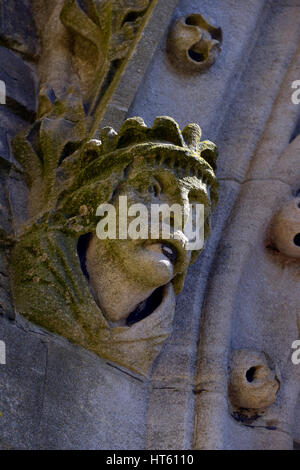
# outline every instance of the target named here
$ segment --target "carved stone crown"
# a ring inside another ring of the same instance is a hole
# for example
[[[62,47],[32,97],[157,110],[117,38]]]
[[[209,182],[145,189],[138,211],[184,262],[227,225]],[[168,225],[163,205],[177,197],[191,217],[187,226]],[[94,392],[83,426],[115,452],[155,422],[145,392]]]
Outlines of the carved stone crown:
[[[202,133],[201,128],[196,124],[190,124],[186,126],[182,132],[175,120],[167,116],[160,116],[155,119],[152,127],[148,128],[142,118],[138,117],[129,118],[123,123],[118,134],[110,127],[103,128],[101,132],[101,137],[103,153],[111,152],[120,149],[145,143],[163,142],[167,143],[190,150],[191,156],[203,159],[215,170],[216,166],[217,152],[216,145],[209,141],[200,141]]]
[[[139,117],[128,118],[121,127],[118,133],[112,127],[107,127],[103,128],[100,134],[101,141],[93,139],[86,143],[83,150],[85,154],[96,153],[97,157],[106,161],[110,160],[112,166],[115,159],[117,165],[120,156],[128,152],[134,153],[137,151],[146,158],[152,158],[155,154],[155,161],[151,161],[156,165],[164,165],[174,169],[183,170],[185,174],[197,177],[210,186],[210,192],[211,202],[214,207],[217,200],[217,185],[214,171],[216,168],[216,162],[218,154],[216,145],[210,141],[200,141],[202,133],[201,129],[198,125],[194,123],[187,125],[182,132],[175,120],[167,116],[160,116],[155,119],[152,127],[147,127],[143,119]],[[161,148],[162,152],[158,152]]]
[[[137,157],[144,158],[154,166],[162,166],[180,173],[180,177],[189,176],[198,178],[207,186],[212,210],[217,201],[217,183],[214,171],[216,167],[217,151],[216,145],[209,141],[201,141],[201,128],[196,124],[188,124],[182,132],[174,119],[165,116],[156,118],[152,127],[147,127],[141,117],[128,118],[122,125],[118,133],[110,127],[104,127],[100,133],[100,140],[86,138],[86,129],[82,124],[80,103],[74,108],[74,91],[70,90],[61,115],[57,115],[57,105],[30,130],[14,139],[14,152],[22,166],[29,191],[29,219],[31,223],[50,211],[56,211],[61,205],[62,199],[72,199],[73,208],[77,213],[85,198],[89,199],[88,193],[98,200],[98,204],[109,196],[105,190],[105,182],[110,178],[117,182],[126,167]],[[75,202],[73,196],[81,193],[82,197],[76,198],[80,205]],[[71,217],[76,214],[71,212],[67,211]]]

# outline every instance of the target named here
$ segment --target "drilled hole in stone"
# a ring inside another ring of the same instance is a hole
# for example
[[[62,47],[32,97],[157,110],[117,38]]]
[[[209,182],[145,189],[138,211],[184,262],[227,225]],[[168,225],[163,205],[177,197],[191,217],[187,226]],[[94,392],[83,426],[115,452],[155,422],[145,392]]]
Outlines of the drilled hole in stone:
[[[199,62],[203,62],[205,60],[205,56],[201,53],[199,53],[193,50],[194,49],[189,49],[188,52],[190,58],[195,61],[201,63]]]
[[[185,21],[186,24],[189,25],[198,26],[198,22],[196,18],[193,16],[188,16]]]
[[[300,247],[300,233],[299,233],[295,235],[294,240],[294,244],[299,247]]]
[[[257,367],[252,367],[248,369],[246,373],[246,378],[249,383],[253,382],[255,378],[256,370],[257,372]]]

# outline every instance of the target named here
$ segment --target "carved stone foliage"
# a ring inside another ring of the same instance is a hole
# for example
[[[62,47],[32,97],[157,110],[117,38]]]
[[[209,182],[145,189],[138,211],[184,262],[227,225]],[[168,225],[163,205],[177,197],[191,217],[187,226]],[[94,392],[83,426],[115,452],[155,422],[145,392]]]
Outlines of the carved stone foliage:
[[[211,20],[206,20],[202,15],[194,13],[189,15],[178,18],[171,27],[168,35],[167,46],[170,58],[175,66],[184,71],[196,71],[201,72],[211,67],[216,60],[221,50],[222,36],[222,29],[212,24]]]
[[[146,375],[171,330],[175,295],[181,290],[188,266],[199,254],[184,249],[184,243],[171,238],[166,246],[162,240],[110,240],[99,240],[94,233],[99,219],[96,215],[97,206],[110,202],[117,208],[119,195],[126,195],[131,203],[142,202],[147,205],[161,202],[185,204],[189,201],[197,201],[205,206],[205,236],[209,234],[209,218],[217,199],[217,186],[214,172],[217,148],[209,141],[200,142],[201,130],[196,124],[189,125],[181,132],[175,121],[167,117],[158,117],[149,129],[140,117],[126,120],[117,134],[112,128],[103,128],[100,140],[86,140],[86,128],[80,118],[83,109],[71,107],[74,102],[71,96],[69,103],[56,102],[51,114],[41,120],[25,135],[18,136],[14,142],[15,154],[22,165],[29,189],[27,221],[20,230],[12,255],[12,272],[14,299],[17,311],[31,321],[139,374]],[[68,123],[78,118],[77,127]]]
[[[140,35],[146,20],[156,0],[58,0],[54,3],[34,1],[34,10],[42,45],[42,54],[38,65],[41,87],[41,96],[40,117],[44,110],[43,102],[54,98],[63,99],[67,90],[71,84],[77,88],[87,115],[92,116],[91,127],[95,130],[113,89],[120,77],[123,67]]]
[[[71,33],[74,42],[72,60],[79,76],[81,85],[85,93],[85,98],[91,111],[94,111],[100,96],[106,92],[121,65],[122,61],[128,54],[133,42],[136,37],[145,15],[150,4],[150,0],[120,0],[108,1],[86,0],[79,2],[75,0],[65,0],[61,15],[61,21]]]

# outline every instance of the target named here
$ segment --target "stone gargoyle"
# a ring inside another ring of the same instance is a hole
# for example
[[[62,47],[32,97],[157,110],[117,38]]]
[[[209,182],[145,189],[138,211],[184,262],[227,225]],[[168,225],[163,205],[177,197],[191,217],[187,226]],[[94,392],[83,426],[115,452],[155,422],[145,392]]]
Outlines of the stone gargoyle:
[[[217,199],[217,184],[214,172],[217,153],[215,145],[209,141],[200,142],[201,130],[197,124],[190,124],[181,132],[176,122],[168,117],[158,117],[149,129],[141,118],[126,119],[118,133],[107,127],[102,130],[100,140],[83,138],[63,145],[54,144],[60,124],[48,118],[43,119],[32,131],[15,139],[14,152],[22,167],[29,189],[27,220],[20,229],[12,251],[11,262],[12,287],[16,311],[31,322],[142,376],[147,376],[154,360],[171,331],[175,305],[175,295],[180,292],[189,264],[194,261],[201,250],[190,251],[184,249],[184,241],[171,239],[166,242],[162,240],[100,239],[96,236],[96,228],[99,218],[96,213],[99,205],[105,203],[116,205],[118,196],[126,195],[130,203],[141,203],[148,205],[157,202],[181,204],[184,209],[188,203],[203,203],[205,210],[204,234],[208,237],[210,216]]]

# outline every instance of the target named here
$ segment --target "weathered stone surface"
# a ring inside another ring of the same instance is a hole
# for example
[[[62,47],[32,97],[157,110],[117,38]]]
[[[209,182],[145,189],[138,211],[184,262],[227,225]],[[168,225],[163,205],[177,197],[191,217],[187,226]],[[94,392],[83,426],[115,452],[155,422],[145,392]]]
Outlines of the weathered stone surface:
[[[30,0],[12,0],[0,2],[0,42],[7,47],[23,54],[31,59],[35,59],[38,57],[40,49],[37,35],[35,31],[35,26],[32,14]]]
[[[203,116],[203,133],[211,132],[215,138],[219,126],[225,117],[229,118],[225,104],[229,105],[232,84],[237,84],[243,69],[243,64],[247,63],[251,50],[248,45],[254,43],[258,28],[257,19],[262,14],[263,4],[259,1],[235,3],[233,9],[230,1],[225,6],[224,2],[206,0],[201,2],[201,11],[199,11],[199,1],[183,0],[174,12],[174,18],[198,12],[213,19],[216,24],[222,28],[223,34],[222,52],[213,67],[203,74],[184,74],[180,73],[170,65],[165,49],[166,43],[166,35],[162,40],[153,60],[150,65],[142,85],[139,89],[129,110],[129,116],[139,115],[141,109],[146,123],[151,122],[156,114],[168,114],[175,117],[182,127],[188,122],[198,122]],[[247,17],[248,21],[239,29],[238,24],[240,17]],[[178,105],[178,96],[184,106]],[[226,8],[225,16],[222,8]]]
[[[4,160],[4,164],[7,163],[15,163],[16,161],[11,150],[11,145],[10,145],[12,138],[26,126],[26,121],[15,113],[14,110],[5,105],[0,105],[0,159]]]
[[[297,404],[295,411],[294,418],[293,433],[294,445],[295,449],[296,447],[299,451],[300,447],[300,396],[299,396]]]
[[[41,422],[39,447],[43,449],[139,449],[143,449],[145,445],[145,417],[147,405],[147,386],[136,378],[129,375],[106,363],[98,357],[83,351],[78,348],[51,343],[49,347],[47,374],[47,380],[45,388],[43,416]]]
[[[191,419],[189,404],[192,392],[182,390],[174,386],[157,386],[154,382],[149,401],[149,409],[147,419],[147,432],[146,449],[150,449],[161,450],[165,449],[172,450],[190,449],[192,436],[187,433],[186,420]],[[158,407],[161,411],[160,419],[150,411]]]
[[[147,405],[148,385],[105,362],[96,356],[54,338],[18,319],[16,325],[0,317],[0,339],[6,343],[6,365],[0,365],[0,449],[141,449],[145,447],[145,417]]]
[[[187,313],[189,320],[194,309],[195,319],[201,310],[206,286],[205,304],[212,302],[214,295],[216,300],[208,315],[206,307],[202,312],[202,321],[199,343],[207,368],[199,387],[204,389],[199,406],[204,412],[198,418],[197,430],[201,430],[200,443],[210,449],[215,445],[224,448],[224,437],[227,427],[227,379],[224,380],[224,390],[215,390],[213,381],[215,369],[229,366],[226,358],[230,350],[229,344],[224,339],[233,330],[236,336],[241,335],[243,340],[234,347],[245,347],[246,340],[243,335],[250,327],[254,314],[249,306],[249,314],[241,326],[231,323],[225,329],[222,318],[227,310],[230,319],[235,305],[231,304],[232,294],[226,294],[236,282],[225,280],[229,270],[235,271],[240,262],[239,254],[243,251],[240,239],[245,237],[254,216],[251,208],[244,220],[236,225],[236,237],[234,242],[230,240],[221,244],[219,251],[223,253],[209,275],[209,263],[207,259],[215,255],[218,236],[222,241],[226,235],[221,229],[232,224],[232,218],[226,219],[242,186],[238,183],[243,181],[258,140],[269,117],[275,100],[285,104],[276,111],[277,120],[269,128],[270,133],[267,144],[257,159],[258,169],[255,174],[256,179],[271,177],[264,170],[273,163],[268,146],[277,154],[285,147],[293,131],[299,110],[290,100],[290,84],[298,75],[299,68],[296,36],[299,39],[299,2],[289,6],[273,4],[262,13],[258,2],[256,11],[247,16],[248,20],[258,14],[263,22],[252,26],[243,24],[243,34],[236,42],[238,25],[249,5],[238,3],[243,11],[236,13],[239,6],[235,4],[232,24],[236,31],[226,25],[230,15],[229,11],[218,18],[218,8],[223,9],[218,2],[204,3],[205,13],[215,18],[224,31],[223,51],[214,67],[208,71],[209,80],[204,75],[187,79],[173,75],[167,67],[162,51],[163,46],[158,50],[130,112],[135,115],[139,109],[146,109],[147,117],[151,122],[151,113],[163,107],[172,108],[178,120],[184,122],[194,113],[203,116],[214,116],[210,124],[212,133],[216,135],[221,151],[218,172],[230,196],[220,200],[213,222],[214,229],[207,249],[199,259],[193,269],[194,276],[187,280],[182,296],[185,302],[178,312]],[[176,377],[178,370],[186,377],[190,366],[188,361],[168,371],[168,361],[176,363],[174,356],[177,352],[176,343],[181,341],[181,331],[177,326],[183,321],[175,316],[175,337],[171,337],[158,361],[154,374]],[[233,62],[239,66],[227,89],[227,95],[221,98],[222,109],[215,107],[227,74],[234,69],[225,65],[234,49]],[[267,438],[268,431],[264,432],[266,449],[274,437],[274,446],[291,446],[290,436],[285,439],[282,431],[273,432],[269,429],[271,436]],[[278,354],[288,360],[292,338],[296,339],[298,334],[293,317],[287,321],[292,330]],[[186,2],[178,11],[178,15],[191,13],[188,7],[196,8],[195,2]],[[215,277],[220,269],[222,273],[213,288],[206,276]],[[293,171],[296,189],[298,165],[290,162],[288,167]],[[230,89],[234,89],[234,98],[227,113],[221,117],[225,106],[231,101]],[[269,206],[264,196],[256,200],[256,206]],[[237,440],[232,441],[237,448],[241,427],[238,423],[235,429]],[[193,334],[186,336],[185,348],[191,347],[192,355],[194,342],[188,342]],[[237,245],[235,262],[230,258],[233,243]],[[295,302],[286,300],[291,310],[299,310]],[[253,433],[253,446],[264,446]],[[240,308],[243,313],[248,300],[243,301],[242,291]],[[250,283],[247,287],[249,292],[255,292],[258,287]],[[255,274],[255,266],[262,262],[259,254],[252,267]],[[186,107],[177,105],[179,95],[184,103],[189,103]],[[267,227],[273,214],[265,213]],[[179,420],[185,411],[178,408],[176,412]],[[238,61],[235,56],[239,47],[243,51]],[[210,400],[206,398],[211,392],[211,405],[205,417]],[[263,349],[266,345],[262,339],[258,349]],[[290,281],[292,293],[296,288],[294,282]],[[247,441],[240,435],[241,447]],[[258,283],[267,275],[261,272]],[[255,337],[261,325],[250,335]],[[224,118],[223,125],[218,129],[218,123]],[[243,44],[243,39],[249,30],[249,36]],[[270,70],[270,75],[264,79],[266,70]],[[278,60],[278,50],[281,50],[281,60]],[[242,78],[239,85],[238,78],[239,70]],[[224,58],[223,52],[227,55],[225,62],[221,65]],[[194,326],[199,333],[197,320]],[[277,343],[274,331],[273,344]],[[219,353],[217,361],[212,358]],[[196,286],[191,281],[197,278]],[[270,293],[274,290],[269,283]],[[258,308],[252,302],[252,309]],[[254,347],[251,341],[247,347]],[[197,102],[197,106],[192,104],[192,100]],[[160,415],[158,411],[156,415],[160,421]],[[224,45],[228,41],[228,50]],[[212,351],[208,356],[205,351]],[[286,306],[283,316],[287,314]],[[218,84],[218,76],[222,82]],[[294,409],[291,401],[290,409]],[[282,443],[278,443],[281,435]],[[263,319],[263,307],[261,313]]]
[[[1,265],[0,274],[0,316],[2,315],[7,318],[14,319],[14,313],[12,309],[12,299],[10,293],[9,270],[9,265],[7,253],[1,246],[0,253],[0,261]],[[1,241],[1,245],[4,243]]]
[[[37,449],[40,427],[39,429],[44,400],[44,389],[46,366],[47,348],[39,336],[32,333],[28,330],[24,331],[21,325],[15,325],[0,316],[0,339],[6,343],[6,364],[0,364],[0,448],[7,449]]]
[[[2,65],[0,72],[0,80],[4,81],[6,85],[6,105],[14,112],[26,120],[32,119],[37,106],[37,84],[35,75],[32,67],[21,59],[18,55],[4,47],[0,47],[0,60]]]
[[[11,246],[13,238],[13,232],[12,215],[9,206],[9,199],[8,182],[9,178],[8,173],[10,166],[5,160],[0,159],[0,267],[0,316],[3,315],[9,318],[13,318],[14,316],[10,291],[8,250]]]
[[[158,1],[154,6],[152,10],[151,15],[131,56],[122,73],[109,101],[106,106],[101,118],[101,126],[111,126],[118,130],[127,115],[128,111],[138,89],[142,82],[152,58],[162,37],[165,37],[165,31],[168,27],[178,0],[165,0],[163,1]]]
[[[4,234],[12,234],[12,228],[11,223],[12,225],[11,215],[9,209],[8,196],[7,183],[8,175],[1,164],[0,183],[0,236],[0,240],[4,240]]]

